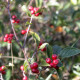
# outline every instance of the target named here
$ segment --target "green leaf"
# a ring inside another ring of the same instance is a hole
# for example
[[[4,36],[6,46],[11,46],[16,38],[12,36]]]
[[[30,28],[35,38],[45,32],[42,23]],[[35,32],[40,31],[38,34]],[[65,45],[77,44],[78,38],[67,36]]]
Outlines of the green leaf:
[[[42,6],[43,0],[36,0],[36,6],[41,8]]]
[[[59,80],[62,80],[62,71],[59,69],[57,69],[57,73],[59,77]]]
[[[26,24],[26,25],[30,25],[33,24],[27,21]]]
[[[6,71],[5,80],[10,80],[11,76],[11,72],[8,68]]]
[[[33,37],[37,44],[41,43],[40,42],[40,38],[38,34],[34,32],[30,31],[30,33]]]
[[[50,59],[53,53],[52,47],[49,45],[47,47],[47,54]]]
[[[24,66],[23,64],[24,68],[24,71],[27,72],[28,66],[28,65],[27,61],[24,61]]]
[[[40,47],[39,49],[42,49],[46,47],[46,45],[50,45],[47,43],[43,43]]]
[[[57,55],[61,53],[59,52],[63,49],[59,46],[57,45],[54,45],[53,48],[53,54],[57,54]]]
[[[76,55],[80,53],[80,49],[75,48],[71,47],[66,47],[68,48],[64,48],[60,53],[59,56],[61,56],[63,58],[70,57]]]
[[[47,62],[46,64],[46,60],[42,59],[41,58],[41,62],[40,66],[50,66]]]

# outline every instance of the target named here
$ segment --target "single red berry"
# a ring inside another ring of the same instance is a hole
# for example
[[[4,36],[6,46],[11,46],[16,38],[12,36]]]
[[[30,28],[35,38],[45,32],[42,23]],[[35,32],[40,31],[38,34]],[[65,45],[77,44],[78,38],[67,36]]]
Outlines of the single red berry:
[[[16,23],[20,23],[20,20],[18,19],[17,18]]]
[[[28,80],[27,76],[24,76],[22,80]]]
[[[51,59],[50,58],[46,58],[46,63],[50,64],[51,63]]]
[[[39,16],[39,13],[36,13],[35,16]]]
[[[22,65],[20,68],[20,70],[24,71],[22,70],[24,70],[24,66]]]
[[[57,59],[57,55],[55,54],[52,55],[52,60],[53,60]]]
[[[39,73],[39,70],[37,69],[32,69],[32,72],[35,73]]]
[[[9,36],[9,37],[13,37],[15,35],[10,33]]]
[[[33,10],[31,10],[31,14],[35,14],[35,11]]]
[[[56,65],[60,62],[59,61],[58,59],[54,60],[53,59],[53,64]]]
[[[8,43],[12,43],[9,39],[8,42]]]
[[[0,69],[1,67],[1,71],[5,70],[5,66],[1,66]]]
[[[30,10],[30,11],[34,9],[31,5],[28,9]]]
[[[35,69],[38,68],[38,63],[34,62],[36,63],[33,63],[33,66]]]
[[[39,8],[34,7],[34,11],[36,12],[40,9]]]
[[[7,42],[7,38],[5,36],[4,38],[4,42]]]
[[[16,15],[13,15],[12,18],[13,19],[17,18]]]
[[[3,71],[2,72],[3,75],[7,73],[6,72],[5,70]]]
[[[5,38],[8,38],[10,36],[7,34],[6,33]]]
[[[31,69],[34,69],[34,67],[32,63],[30,66]]]
[[[42,51],[46,51],[46,47],[42,49],[40,50]]]
[[[21,34],[25,34],[26,32],[27,31],[23,30],[22,29]]]
[[[12,23],[15,23],[16,22],[13,18],[12,21]]]

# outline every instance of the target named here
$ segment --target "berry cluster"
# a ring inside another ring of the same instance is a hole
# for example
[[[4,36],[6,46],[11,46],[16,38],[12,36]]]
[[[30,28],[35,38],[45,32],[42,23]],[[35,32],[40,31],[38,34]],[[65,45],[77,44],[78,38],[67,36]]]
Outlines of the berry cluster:
[[[33,73],[39,73],[38,66],[38,65],[35,61],[34,63],[30,65],[30,67]]]
[[[4,38],[4,42],[6,42],[11,43],[14,35],[10,33],[11,34],[6,34]]]
[[[15,18],[17,18],[16,14],[15,16],[14,14],[12,17],[12,23],[20,23],[20,20]]]
[[[28,8],[31,12],[31,14],[35,14],[33,15],[38,16],[42,14],[43,13],[39,12],[38,13],[36,12],[40,9],[35,7],[34,8],[31,6]]]
[[[23,64],[20,68],[20,69],[24,74],[24,67]],[[24,76],[22,80],[28,80],[27,76]]]
[[[1,66],[0,68],[0,72],[3,74],[6,74],[6,70],[5,72],[6,67],[5,66]]]
[[[57,56],[58,55],[54,54],[52,56],[52,62],[50,58],[46,58],[46,63],[50,64],[50,68],[53,68],[58,69],[60,67],[57,66],[59,62],[58,58],[57,60]]]
[[[40,48],[40,46],[44,43],[40,42],[38,48]],[[42,51],[46,51],[46,47],[42,49],[40,50]]]
[[[22,30],[21,33],[23,36],[28,30],[27,28],[26,30]]]

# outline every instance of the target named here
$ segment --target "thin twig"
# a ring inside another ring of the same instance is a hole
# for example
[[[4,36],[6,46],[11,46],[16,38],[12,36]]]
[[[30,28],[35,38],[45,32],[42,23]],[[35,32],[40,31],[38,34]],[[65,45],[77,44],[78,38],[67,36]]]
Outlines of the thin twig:
[[[31,5],[34,0],[31,0],[28,6],[28,7],[31,6]]]
[[[14,35],[19,46],[21,47],[20,42],[19,44],[19,40],[16,34],[13,23],[12,22],[11,14],[9,9],[9,5],[10,5],[8,0],[8,7],[7,8],[10,19],[11,24]]]
[[[13,54],[12,47],[12,43],[11,45],[11,52],[12,62],[12,66],[13,64]],[[14,74],[13,66],[12,67],[12,78]]]
[[[23,45],[23,49],[25,47],[26,43],[27,36],[30,29],[31,25],[29,24],[26,35],[25,36],[24,44]],[[30,21],[30,23],[32,22],[33,15],[32,14]]]
[[[27,54],[26,56],[25,48],[22,48],[22,47],[19,42],[19,40],[16,34],[13,23],[12,22],[11,13],[10,15],[9,5],[10,5],[8,0],[8,8],[7,6],[9,16],[10,18],[10,20],[13,32],[17,42],[21,49],[24,54],[25,59],[27,62],[30,67],[30,65],[28,61]],[[24,44],[26,44],[26,41],[29,29],[30,29],[30,25],[29,24],[28,30],[26,34],[25,41],[24,39]],[[32,16],[30,22],[31,24],[32,21]],[[24,45],[24,47],[25,47],[25,46]]]
[[[24,61],[26,59],[22,58],[14,57],[12,58],[14,59],[16,59]],[[0,58],[11,58],[13,57],[9,56],[1,56]]]

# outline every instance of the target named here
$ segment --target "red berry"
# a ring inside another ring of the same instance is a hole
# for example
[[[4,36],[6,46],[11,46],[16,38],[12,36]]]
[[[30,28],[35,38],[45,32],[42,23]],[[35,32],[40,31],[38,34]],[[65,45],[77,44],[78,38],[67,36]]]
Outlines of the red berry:
[[[1,71],[5,70],[5,66],[2,66],[0,67]]]
[[[28,80],[27,76],[24,76],[22,80]]]
[[[35,69],[38,68],[38,63],[34,62],[36,63],[33,63],[33,66]]]
[[[8,42],[8,43],[12,43],[9,39]]]
[[[36,13],[35,16],[39,16],[39,13]]]
[[[46,51],[46,47],[42,49],[40,50],[42,51]]]
[[[31,5],[28,9],[30,10],[30,11],[34,9]]]
[[[40,9],[35,7],[34,10],[36,12]]]
[[[31,14],[35,14],[35,11],[33,10],[31,10]]]
[[[55,65],[53,63],[50,63],[50,68],[51,68]]]
[[[4,42],[7,42],[7,38],[4,37]]]
[[[20,23],[20,20],[18,19],[17,18],[16,23]]]
[[[9,37],[13,37],[15,35],[10,33],[9,36]]]
[[[53,64],[56,65],[60,62],[59,61],[58,59],[54,60],[53,59]]]
[[[16,15],[14,15],[13,14],[12,19],[15,19],[16,17]]]
[[[9,42],[10,41],[12,40],[12,37],[9,37],[7,38]]]
[[[23,30],[22,29],[21,34],[25,34],[26,32],[27,31]]]
[[[10,36],[7,34],[6,33],[5,38],[8,38]]]
[[[32,63],[30,66],[31,69],[34,69],[34,67]]]
[[[13,18],[12,21],[12,23],[15,23],[16,22]]]
[[[2,71],[3,76],[5,73],[6,75],[6,71]]]
[[[24,70],[24,66],[23,65],[19,68],[23,71]]]
[[[39,73],[39,70],[37,69],[32,69],[32,72],[35,73]]]
[[[51,63],[51,59],[50,58],[46,58],[46,63],[50,63],[49,64]]]
[[[55,54],[52,55],[52,60],[53,60],[57,59],[57,55]]]

